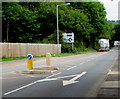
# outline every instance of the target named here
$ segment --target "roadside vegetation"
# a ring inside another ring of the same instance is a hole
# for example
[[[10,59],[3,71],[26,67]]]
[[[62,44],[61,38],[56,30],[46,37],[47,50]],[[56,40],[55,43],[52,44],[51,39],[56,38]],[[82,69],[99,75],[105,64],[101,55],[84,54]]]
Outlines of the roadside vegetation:
[[[118,23],[114,24],[110,22],[106,19],[106,12],[103,4],[99,2],[93,2],[90,0],[91,2],[71,2],[71,5],[67,6],[59,6],[58,16],[59,22],[59,24],[60,44],[62,44],[62,53],[71,53],[75,54],[77,53],[79,54],[89,49],[93,49],[95,50],[99,48],[98,41],[98,39],[104,38],[109,40],[112,47],[114,43],[114,40],[119,40],[120,38],[119,32],[120,30],[120,24]],[[56,44],[57,42],[57,37],[56,32],[57,34],[56,25],[56,5],[61,5],[66,3],[64,2],[2,2],[2,42],[12,42],[17,43],[15,42],[22,43],[47,43]],[[71,47],[71,44],[67,44],[63,42],[62,35],[62,33],[70,33],[73,32],[75,36],[74,48]],[[0,59],[6,60],[4,57]]]
[[[2,37],[3,42],[8,42],[37,43],[52,43],[56,44],[57,43],[56,36],[56,5],[66,4],[64,3],[66,2],[2,2],[2,16],[3,36],[2,34],[3,38]],[[102,3],[98,2],[71,2],[71,5],[67,6],[59,6],[59,14],[58,12],[59,20],[60,40],[61,45],[62,43],[62,33],[64,33],[69,32],[67,33],[73,32],[75,35],[75,41],[74,43],[76,48],[81,48],[81,49],[90,47],[96,49],[98,46],[98,39],[103,38],[109,39],[112,40],[114,33],[115,35],[114,26],[107,21],[106,16],[106,12],[104,7]]]
[[[75,53],[64,53],[56,54],[52,54],[51,57],[61,57],[74,55],[83,54],[92,52],[96,52],[96,50],[92,49],[86,49],[86,50]],[[0,57],[0,62],[11,61],[16,60],[27,59],[27,57],[2,57],[1,59]],[[35,56],[32,58],[39,58],[44,57],[46,56]]]

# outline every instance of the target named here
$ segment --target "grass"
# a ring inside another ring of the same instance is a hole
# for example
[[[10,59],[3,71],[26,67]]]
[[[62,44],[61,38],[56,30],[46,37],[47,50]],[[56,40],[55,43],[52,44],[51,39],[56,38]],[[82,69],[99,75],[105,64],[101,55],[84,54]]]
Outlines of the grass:
[[[4,57],[0,58],[0,62],[11,61],[16,60],[27,59],[27,56],[22,56],[24,57]],[[46,56],[34,56],[34,58],[44,57]]]
[[[95,52],[95,50],[93,49],[85,49],[87,50],[76,52],[78,53],[65,53],[57,54],[53,54],[50,56],[55,57],[60,57],[69,56],[73,55],[82,54],[93,52]],[[4,57],[0,58],[0,62],[11,61],[16,60],[27,59],[27,56],[23,56],[25,57]],[[37,58],[44,57],[46,56],[34,56],[34,58]]]

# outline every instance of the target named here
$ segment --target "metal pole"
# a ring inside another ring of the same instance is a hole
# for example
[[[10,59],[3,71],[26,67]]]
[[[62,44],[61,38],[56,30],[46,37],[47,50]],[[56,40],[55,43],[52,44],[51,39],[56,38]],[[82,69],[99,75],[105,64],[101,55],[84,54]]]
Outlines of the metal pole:
[[[59,47],[58,49],[59,45],[59,29],[58,16],[58,6],[60,5],[56,5],[56,10],[57,22],[57,55],[59,53],[58,51]]]
[[[9,19],[7,22],[7,43],[9,39],[8,37],[10,35],[8,34],[9,32]]]
[[[59,52],[59,27],[58,14],[58,7],[63,5],[56,5],[56,10],[57,22],[57,55]],[[70,5],[70,3],[66,3],[68,4],[62,4],[65,5]]]
[[[74,48],[74,43],[72,43],[72,51]]]
[[[59,5],[56,6],[56,10],[57,22],[57,44],[59,44],[59,29],[58,16],[58,7]]]

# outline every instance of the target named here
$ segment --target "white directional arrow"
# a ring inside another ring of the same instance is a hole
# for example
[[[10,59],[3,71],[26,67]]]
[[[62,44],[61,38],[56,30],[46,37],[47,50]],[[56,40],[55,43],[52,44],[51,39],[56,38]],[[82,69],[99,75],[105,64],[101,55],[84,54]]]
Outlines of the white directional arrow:
[[[82,74],[75,75],[77,76],[69,80],[63,80],[63,86],[64,86],[75,83],[80,82],[78,81],[74,81],[76,80],[85,74],[87,73],[85,72],[80,73]]]
[[[80,82],[78,81],[74,81],[76,80],[85,74],[86,74],[86,72],[82,72],[81,74],[72,75],[59,77],[53,78],[47,78],[40,80],[38,80],[23,86],[18,88],[5,93],[3,94],[6,95],[7,95],[15,92],[23,89],[33,85],[37,83],[48,81],[61,79],[65,78],[74,77],[72,79],[68,80],[62,80],[63,82],[63,86],[69,85],[75,83]]]
[[[75,83],[76,83],[80,81],[71,81],[63,80],[63,86],[69,85]]]

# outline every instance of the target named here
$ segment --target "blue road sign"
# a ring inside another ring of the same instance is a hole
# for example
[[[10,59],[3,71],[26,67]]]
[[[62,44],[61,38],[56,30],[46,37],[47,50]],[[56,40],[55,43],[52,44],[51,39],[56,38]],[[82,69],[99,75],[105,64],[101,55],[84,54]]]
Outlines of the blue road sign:
[[[27,54],[28,60],[32,60],[33,56],[32,54],[28,54],[28,56]]]

